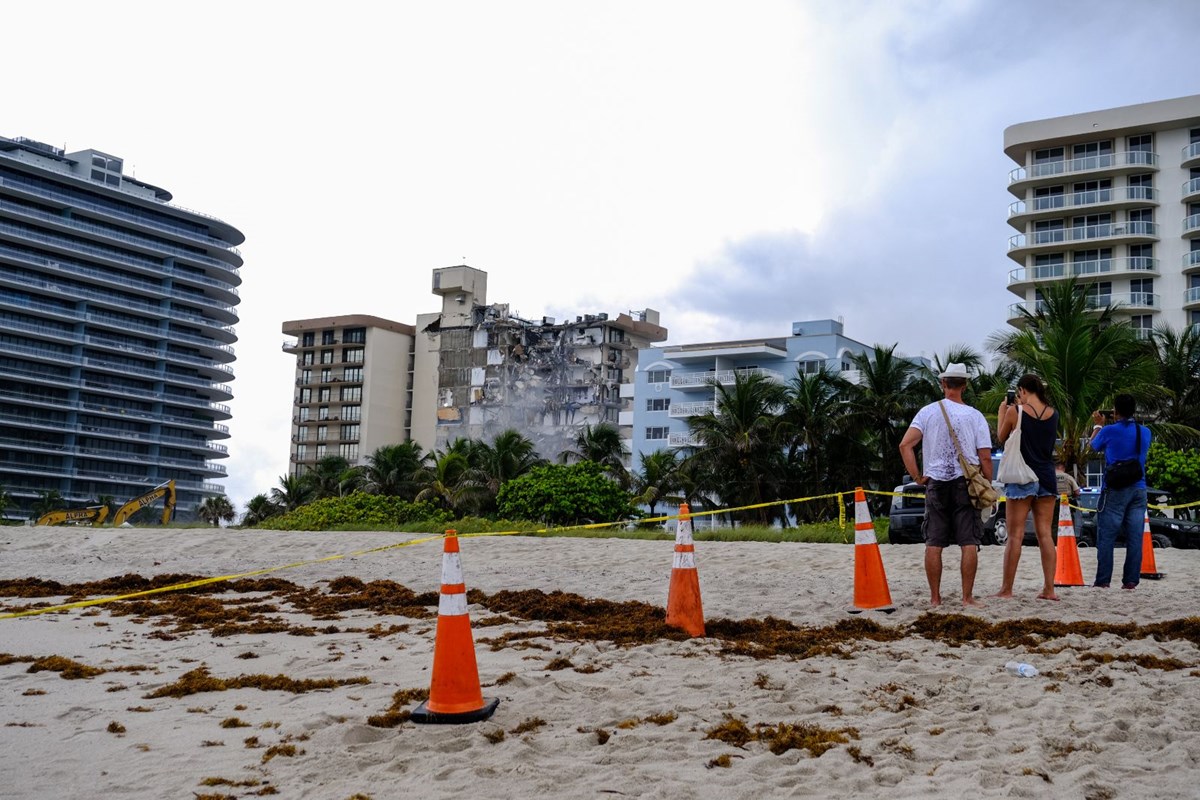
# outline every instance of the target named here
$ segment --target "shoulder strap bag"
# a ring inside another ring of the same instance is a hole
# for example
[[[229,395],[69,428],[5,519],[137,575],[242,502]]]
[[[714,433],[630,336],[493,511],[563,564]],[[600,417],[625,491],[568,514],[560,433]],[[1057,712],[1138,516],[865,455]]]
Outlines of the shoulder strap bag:
[[[1143,478],[1143,467],[1141,461],[1141,425],[1134,419],[1135,431],[1135,453],[1133,458],[1114,462],[1105,469],[1105,485],[1107,489],[1118,490],[1130,487]]]
[[[958,455],[958,460],[967,482],[967,489],[973,506],[979,510],[989,509],[999,501],[999,493],[992,484],[982,473],[980,466],[972,463],[967,460],[949,416],[943,404],[945,400],[938,403],[945,420],[951,437],[955,445]]]
[[[1010,434],[1004,445],[1004,452],[997,473],[996,479],[1002,483],[1011,484],[1026,484],[1038,481],[1038,477],[1024,459],[1021,450],[1023,408],[1018,405],[1018,421],[1016,427]]]

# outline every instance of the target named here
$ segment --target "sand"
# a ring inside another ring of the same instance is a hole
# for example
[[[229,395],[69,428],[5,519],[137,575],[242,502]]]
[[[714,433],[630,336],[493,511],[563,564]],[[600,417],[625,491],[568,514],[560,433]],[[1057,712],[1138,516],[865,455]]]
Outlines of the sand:
[[[546,629],[548,623],[470,605],[483,694],[502,699],[491,720],[464,726],[370,725],[367,720],[388,710],[396,691],[429,688],[435,620],[360,608],[321,620],[267,593],[210,595],[236,609],[256,599],[277,607],[261,616],[307,630],[216,635],[204,626],[181,632],[177,617],[133,616],[116,604],[0,621],[1,708],[2,798],[165,798],[277,796],[285,798],[526,797],[756,798],[761,797],[1196,797],[1200,757],[1200,664],[1195,619],[1156,639],[1129,632],[1060,631],[1009,646],[995,638],[1031,619],[1151,625],[1196,615],[1200,551],[1158,550],[1164,581],[1145,581],[1137,591],[1065,588],[1058,604],[1033,599],[1039,585],[1036,550],[1025,548],[1013,601],[990,600],[970,616],[999,626],[982,640],[949,640],[917,632],[961,620],[957,549],[946,550],[945,606],[930,614],[920,546],[880,546],[897,612],[852,615],[854,550],[842,545],[699,542],[697,557],[706,620],[760,620],[771,616],[814,629],[856,619],[876,623],[894,640],[878,641],[856,635],[818,655],[758,657],[734,653],[729,638],[661,639],[630,645],[537,635],[494,649],[482,640]],[[106,529],[0,528],[0,580],[31,577],[74,584],[132,574],[213,576],[302,561],[405,541],[407,534]],[[533,589],[665,607],[672,556],[671,542],[493,537],[461,540],[466,587],[488,593]],[[340,576],[399,582],[417,593],[438,591],[442,547],[435,542],[276,571],[269,576],[324,591]],[[147,696],[203,665],[214,678],[280,674],[296,679],[368,680],[299,693],[249,687],[172,697]],[[708,735],[732,719],[747,724],[814,726],[844,740],[825,750],[771,748],[761,740],[735,744]],[[72,680],[53,670],[29,671],[32,659],[52,655],[107,671]],[[999,589],[1001,549],[982,551],[977,592],[983,595]],[[0,613],[64,599],[0,597]],[[1043,674],[1028,680],[1003,670],[1009,660],[1032,662]],[[1081,555],[1084,578],[1094,575],[1094,549]]]

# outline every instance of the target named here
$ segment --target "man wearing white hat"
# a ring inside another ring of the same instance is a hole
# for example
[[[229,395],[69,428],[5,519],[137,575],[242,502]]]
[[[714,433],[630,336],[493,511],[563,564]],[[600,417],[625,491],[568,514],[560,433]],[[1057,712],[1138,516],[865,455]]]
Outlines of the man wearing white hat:
[[[962,398],[969,376],[964,363],[952,363],[938,376],[945,400],[926,405],[918,412],[899,447],[904,465],[915,481],[926,487],[926,508],[923,529],[926,541],[925,566],[931,593],[931,605],[941,605],[942,550],[953,542],[961,548],[961,571],[964,605],[978,605],[973,589],[983,531],[980,514],[972,504],[954,440],[947,425],[949,419],[967,462],[980,466],[983,475],[990,480],[992,473],[990,429],[982,413],[964,403]],[[922,447],[923,470],[919,469],[915,451],[918,444]]]

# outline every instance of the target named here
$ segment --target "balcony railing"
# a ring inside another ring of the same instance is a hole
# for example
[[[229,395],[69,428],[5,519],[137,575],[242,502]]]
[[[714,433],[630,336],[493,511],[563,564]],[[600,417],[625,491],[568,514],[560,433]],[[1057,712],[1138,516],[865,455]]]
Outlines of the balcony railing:
[[[715,410],[716,404],[710,401],[705,401],[701,402],[677,403],[670,406],[668,410],[669,416],[675,418],[684,418],[703,415],[711,413]]]
[[[760,376],[778,383],[786,382],[783,375],[772,370],[757,368],[743,368],[739,369],[679,375],[672,375],[670,379],[671,388],[691,388],[708,386],[710,381],[716,381],[722,385],[729,385],[734,383],[738,374],[743,377]]]
[[[1184,270],[1200,266],[1200,250],[1195,250],[1183,255],[1182,264]]]
[[[1200,231],[1200,214],[1194,214],[1187,217],[1183,220],[1183,230],[1185,234],[1197,231]]]
[[[1197,177],[1185,182],[1182,186],[1182,197],[1187,198],[1193,195],[1200,194],[1200,177]]]
[[[1035,197],[1030,201],[1018,201],[1010,204],[1009,211],[1010,216],[1034,212],[1065,210],[1109,204],[1122,201],[1158,203],[1158,191],[1151,187],[1130,186],[1118,189],[1113,188],[1082,192]]]
[[[1009,284],[1061,278],[1072,276],[1097,276],[1128,271],[1141,272],[1159,272],[1159,260],[1147,257],[1129,257],[1123,258],[1094,260],[1020,268],[1012,270],[1009,275]]]
[[[1129,221],[1121,223],[1108,223],[1097,225],[1068,227],[1046,230],[1038,230],[1031,233],[1015,235],[1009,239],[1009,250],[1118,237],[1141,237],[1158,238],[1158,224],[1144,221]],[[1197,223],[1200,226],[1200,215],[1196,215]]]
[[[1182,148],[1181,160],[1186,162],[1191,160],[1200,158],[1200,142],[1194,142]]]
[[[1160,295],[1144,292],[1132,292],[1101,295],[1087,295],[1086,304],[1089,309],[1097,310],[1109,306],[1120,309],[1139,308],[1161,308]],[[1047,307],[1043,300],[1035,303],[1022,302],[1011,304],[1009,308],[1008,320],[1022,318],[1022,309],[1031,309],[1031,314],[1045,311]]]
[[[1184,303],[1189,305],[1200,303],[1200,287],[1192,287],[1184,291]]]
[[[698,446],[700,442],[699,438],[695,435],[691,433],[669,433],[667,442],[669,447],[691,447]]]
[[[1134,166],[1158,169],[1159,156],[1155,153],[1140,151],[1126,151],[1114,153],[1101,154],[1066,160],[1041,163],[1015,169],[1010,172],[1010,184],[1026,180]]]

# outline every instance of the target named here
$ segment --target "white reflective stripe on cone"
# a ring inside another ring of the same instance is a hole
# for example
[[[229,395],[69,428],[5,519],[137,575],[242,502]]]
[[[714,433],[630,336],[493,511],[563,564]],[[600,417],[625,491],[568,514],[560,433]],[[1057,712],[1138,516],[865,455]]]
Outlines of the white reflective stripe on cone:
[[[855,535],[855,545],[877,544],[877,539],[873,526],[868,530],[856,530]]]
[[[453,594],[441,594],[439,602],[439,616],[458,616],[467,614],[467,601],[465,593],[455,593]]]
[[[695,556],[694,552],[675,552],[673,559],[673,568],[695,568]]]
[[[443,553],[441,584],[458,584],[463,582],[460,554],[456,552]]]

